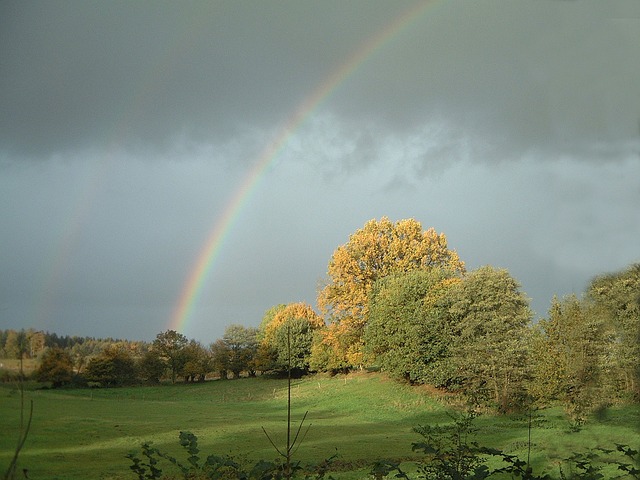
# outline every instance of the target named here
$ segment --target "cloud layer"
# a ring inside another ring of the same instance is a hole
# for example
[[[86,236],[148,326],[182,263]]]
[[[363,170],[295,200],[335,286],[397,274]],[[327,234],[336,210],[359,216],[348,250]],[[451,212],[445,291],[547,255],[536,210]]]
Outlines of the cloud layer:
[[[333,250],[372,217],[413,218],[444,233],[470,267],[489,263],[509,269],[522,283],[541,316],[553,295],[581,291],[590,277],[638,261],[640,150],[640,6],[635,0],[598,1],[499,0],[481,3],[474,0],[317,2],[293,0],[281,2],[31,2],[8,1],[0,3],[0,205],[1,239],[0,328],[36,327],[63,333],[151,338],[165,327],[208,236],[227,210],[231,199],[274,139],[286,138],[236,217],[194,307],[188,333],[212,341],[231,323],[258,325],[262,313],[273,304],[300,301],[312,303]],[[349,73],[330,88],[340,70]],[[304,122],[291,120],[302,110]],[[385,35],[403,17],[402,26]]]

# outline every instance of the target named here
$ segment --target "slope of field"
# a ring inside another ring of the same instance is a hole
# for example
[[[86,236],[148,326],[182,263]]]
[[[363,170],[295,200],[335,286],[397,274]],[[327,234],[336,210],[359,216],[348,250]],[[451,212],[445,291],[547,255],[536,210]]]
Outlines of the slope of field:
[[[212,453],[233,455],[238,461],[250,463],[260,459],[274,460],[276,454],[263,432],[263,426],[277,444],[284,445],[286,441],[286,380],[256,378],[228,381],[211,381],[203,384],[90,390],[29,390],[26,396],[35,403],[32,429],[20,459],[20,469],[28,467],[30,478],[66,479],[135,479],[125,455],[146,441],[181,458],[185,458],[177,442],[180,431],[190,431],[198,436],[202,458]],[[306,462],[318,462],[337,453],[338,478],[366,478],[366,466],[381,458],[419,459],[420,455],[411,452],[411,443],[420,439],[412,430],[415,425],[449,422],[446,408],[423,390],[395,383],[378,374],[359,374],[339,377],[313,377],[292,381],[292,420],[297,423],[308,410],[307,424],[312,425],[295,457]],[[578,433],[568,433],[568,425],[559,409],[547,410],[535,420],[533,461],[540,463],[552,462],[589,447],[611,446],[616,442],[640,446],[640,410],[637,406],[608,411]],[[526,451],[527,420],[520,416],[482,417],[478,419],[478,442],[522,455]],[[6,469],[17,440],[20,414],[20,397],[14,386],[3,385],[0,391],[0,473]]]

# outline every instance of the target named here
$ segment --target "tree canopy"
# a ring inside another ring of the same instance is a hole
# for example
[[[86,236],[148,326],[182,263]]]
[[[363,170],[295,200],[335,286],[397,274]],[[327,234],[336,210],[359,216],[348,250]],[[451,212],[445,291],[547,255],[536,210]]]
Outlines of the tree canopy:
[[[437,268],[429,270],[415,270],[410,272],[390,275],[376,282],[372,291],[370,314],[364,337],[365,351],[371,356],[370,360],[395,377],[419,383],[431,383],[438,386],[447,385],[451,376],[448,359],[452,339],[451,332],[445,324],[439,308],[443,297],[448,293],[450,289],[461,281],[460,277],[449,271]]]
[[[51,382],[53,387],[56,388],[70,383],[73,379],[73,362],[69,353],[65,350],[57,347],[46,349],[43,354],[40,365],[36,373],[36,378],[42,382]]]
[[[451,326],[454,341],[453,352],[453,362],[457,369],[457,375],[464,390],[478,401],[491,400],[496,406],[505,411],[511,408],[518,396],[523,394],[523,382],[527,375],[527,344],[528,326],[532,319],[532,313],[529,307],[529,300],[521,289],[519,284],[506,270],[485,266],[468,273],[459,284],[455,286],[447,296],[448,307],[446,311],[447,321]]]
[[[328,283],[320,290],[317,301],[322,313],[328,316],[333,324],[325,331],[323,352],[333,358],[332,363],[355,366],[362,363],[363,346],[362,337],[368,319],[370,294],[375,282],[391,274],[436,268],[444,268],[454,272],[464,273],[464,265],[455,251],[448,248],[446,236],[442,233],[438,234],[433,228],[423,231],[421,224],[412,218],[393,223],[385,216],[378,221],[373,219],[349,237],[349,241],[335,250],[328,265]],[[344,338],[350,339],[344,344]]]
[[[172,383],[175,383],[176,379],[184,360],[182,353],[188,343],[188,339],[182,334],[173,330],[168,330],[157,335],[153,343],[153,348],[166,363],[171,372]]]
[[[315,332],[325,327],[325,321],[313,309],[310,305],[299,302],[289,304],[277,310],[269,322],[265,324],[262,340],[262,347],[263,363],[269,363],[269,367],[278,370],[286,370],[290,362],[291,367],[303,371],[309,370],[311,350]]]

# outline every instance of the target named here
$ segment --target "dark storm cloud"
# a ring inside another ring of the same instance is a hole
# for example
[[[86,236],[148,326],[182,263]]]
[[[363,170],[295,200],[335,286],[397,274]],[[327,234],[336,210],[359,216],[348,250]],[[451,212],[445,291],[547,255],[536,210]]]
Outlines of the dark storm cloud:
[[[270,2],[70,2],[6,2],[2,4],[0,32],[1,92],[0,145],[17,153],[44,155],[83,147],[119,143],[148,146],[166,145],[179,134],[209,141],[228,135],[243,125],[270,126],[281,123],[286,116],[359,43],[382,27],[400,11],[405,4],[361,9],[364,3]]]
[[[181,137],[192,142],[221,142],[245,128],[266,130],[282,125],[297,106],[352,54],[416,2],[82,2],[3,2],[0,13],[0,147],[20,155],[44,156],[91,146],[164,149]],[[467,139],[482,156],[509,158],[535,150],[598,157],[604,149],[615,158],[638,146],[640,63],[636,61],[640,39],[640,17],[636,0],[557,2],[539,1],[502,2],[430,1],[421,14],[374,52],[321,107],[345,122],[344,136],[362,137],[361,124],[372,121],[383,135],[400,135],[433,121],[444,122]],[[376,154],[363,156],[365,162]]]
[[[545,154],[570,154],[590,159],[601,158],[602,150],[608,150],[611,158],[623,158],[639,146],[638,118],[640,111],[640,62],[636,61],[640,39],[640,13],[637,2],[586,2],[561,3],[538,1],[510,2],[445,2],[404,35],[388,46],[388,52],[372,58],[362,75],[368,79],[360,83],[354,82],[338,94],[345,106],[341,113],[349,116],[349,112],[381,118],[389,130],[407,129],[435,120],[445,122],[451,130],[467,138],[477,152],[476,159],[508,159],[536,151]]]

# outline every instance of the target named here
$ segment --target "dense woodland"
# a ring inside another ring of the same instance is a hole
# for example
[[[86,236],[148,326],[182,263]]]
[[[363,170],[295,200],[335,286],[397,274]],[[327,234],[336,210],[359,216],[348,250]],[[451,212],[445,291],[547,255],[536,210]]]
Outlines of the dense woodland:
[[[56,387],[75,385],[106,387],[166,381],[196,382],[211,378],[224,379],[290,370],[299,375],[315,372],[343,373],[358,369],[379,369],[400,381],[430,385],[475,405],[505,413],[532,405],[563,404],[570,419],[579,424],[591,411],[617,402],[640,401],[640,264],[593,278],[583,295],[552,299],[547,317],[534,323],[527,296],[507,270],[486,266],[469,272],[455,251],[448,248],[446,237],[412,219],[393,222],[386,218],[369,221],[335,250],[329,262],[326,282],[318,292],[318,312],[305,303],[281,304],[267,310],[258,328],[228,325],[222,338],[207,346],[172,330],[159,333],[152,343],[69,337],[31,330],[0,330],[0,357],[39,359],[33,378]]]

